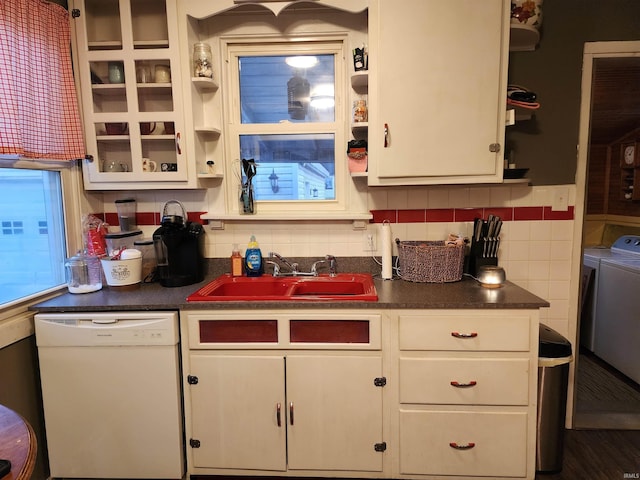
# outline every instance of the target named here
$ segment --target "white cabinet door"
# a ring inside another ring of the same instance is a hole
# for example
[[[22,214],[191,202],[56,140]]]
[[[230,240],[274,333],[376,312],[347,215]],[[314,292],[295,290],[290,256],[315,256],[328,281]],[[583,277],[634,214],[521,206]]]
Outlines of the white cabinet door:
[[[374,385],[374,379],[382,374],[382,361],[380,357],[364,356],[314,356],[288,355],[287,360],[287,401],[294,414],[288,418],[289,470],[382,471],[382,453],[375,451],[375,443],[382,443],[382,388]]]
[[[405,185],[420,184],[502,182],[510,3],[505,0],[460,0],[453,2],[446,0],[372,0],[370,9],[369,154],[369,185]]]
[[[191,354],[190,375],[198,377],[198,383],[189,386],[191,399],[192,439],[201,442],[198,448],[191,447],[194,467],[286,471],[286,458],[285,373],[284,357],[280,356],[227,356],[204,354]],[[280,421],[278,421],[278,408],[280,408]]]
[[[189,172],[186,156],[183,151],[184,125],[176,0],[72,0],[71,6],[80,13],[73,21],[74,35],[74,52],[78,65],[77,79],[80,87],[87,155],[83,163],[84,187],[89,190],[188,188]]]
[[[382,374],[381,357],[349,356],[308,356],[300,355],[282,356],[254,356],[207,354],[191,354],[190,375],[198,378],[197,384],[189,385],[191,404],[191,440],[199,441],[199,446],[191,447],[194,468],[206,468],[272,471],[305,470],[382,471],[382,453],[375,451],[375,444],[382,442],[382,388],[374,386],[374,379]],[[287,382],[285,400],[285,368]]]

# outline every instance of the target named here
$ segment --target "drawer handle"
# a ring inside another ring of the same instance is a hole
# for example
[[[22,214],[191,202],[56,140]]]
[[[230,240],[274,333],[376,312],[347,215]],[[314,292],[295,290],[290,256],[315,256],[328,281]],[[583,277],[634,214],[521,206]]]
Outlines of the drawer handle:
[[[474,338],[478,336],[479,335],[475,332],[469,333],[468,334],[456,332],[451,332],[451,336],[455,337],[456,338],[464,338],[462,339],[470,338]]]
[[[281,422],[281,403],[277,403],[276,408],[276,412],[277,426],[280,427],[281,427],[282,423]]]
[[[456,381],[451,381],[450,384],[455,387],[458,388],[463,388],[472,387],[477,385],[477,382],[475,381],[471,381],[467,383],[460,383]]]
[[[290,401],[289,410],[290,425],[294,426],[294,403]]]
[[[475,443],[471,442],[468,443],[464,445],[460,445],[455,442],[450,442],[449,445],[450,447],[455,449],[458,450],[467,450],[471,449],[475,447]]]

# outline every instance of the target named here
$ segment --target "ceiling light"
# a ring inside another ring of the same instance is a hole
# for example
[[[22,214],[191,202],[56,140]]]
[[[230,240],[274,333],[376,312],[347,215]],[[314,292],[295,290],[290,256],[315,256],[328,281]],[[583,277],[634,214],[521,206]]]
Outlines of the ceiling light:
[[[318,64],[318,60],[316,56],[295,56],[291,57],[287,57],[285,60],[286,64],[294,68],[309,68],[313,67]]]

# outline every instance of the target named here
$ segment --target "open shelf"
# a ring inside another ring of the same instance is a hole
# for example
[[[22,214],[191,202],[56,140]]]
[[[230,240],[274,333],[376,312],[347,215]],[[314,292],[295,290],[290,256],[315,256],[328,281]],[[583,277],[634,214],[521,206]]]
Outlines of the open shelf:
[[[511,23],[509,50],[513,52],[516,51],[534,51],[539,42],[540,36],[539,30],[532,26],[524,24],[519,24]]]
[[[365,88],[363,87],[368,87],[368,71],[359,71],[352,74],[351,79],[351,84],[354,89]]]

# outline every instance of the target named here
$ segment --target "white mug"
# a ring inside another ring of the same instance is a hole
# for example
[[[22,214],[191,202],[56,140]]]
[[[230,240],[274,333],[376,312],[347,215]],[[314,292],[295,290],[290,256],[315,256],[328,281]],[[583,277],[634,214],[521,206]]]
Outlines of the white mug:
[[[155,66],[155,82],[160,83],[171,83],[171,76],[170,69],[169,65],[159,64]]]
[[[142,168],[144,172],[155,172],[157,168],[157,163],[147,158],[143,158],[142,161]]]

